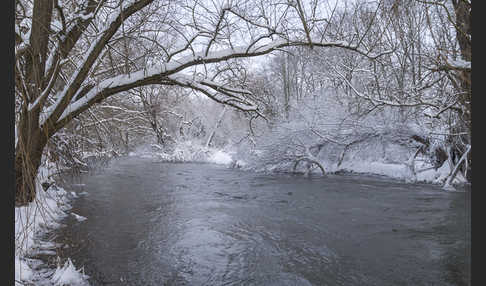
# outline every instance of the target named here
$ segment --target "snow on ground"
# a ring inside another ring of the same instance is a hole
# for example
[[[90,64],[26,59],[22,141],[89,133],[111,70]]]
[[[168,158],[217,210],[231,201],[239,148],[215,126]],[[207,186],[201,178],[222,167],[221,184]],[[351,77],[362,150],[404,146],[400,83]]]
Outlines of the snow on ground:
[[[408,168],[405,164],[397,164],[377,162],[344,162],[341,167],[341,170],[357,173],[381,175],[397,179],[405,180],[409,182],[417,181],[418,182],[436,183],[438,184],[443,183],[445,179],[450,172],[450,169],[447,162],[440,168],[436,170],[430,169],[420,172],[419,173],[420,168],[416,162],[416,167],[417,173],[414,181]],[[459,183],[461,179],[457,178],[455,182]]]
[[[219,164],[228,165],[234,162],[232,155],[234,152],[211,147],[206,147],[200,144],[194,143],[190,141],[186,141],[178,144],[171,150],[164,150],[161,146],[154,144],[147,146],[143,146],[133,152],[129,152],[129,156],[137,156],[143,158],[150,158],[170,162],[201,162]]]
[[[83,273],[84,271],[77,270],[69,258],[62,267],[58,266],[51,279],[52,283],[57,286],[66,285],[76,285],[80,286],[89,285],[87,281],[89,277]]]
[[[217,164],[222,164],[227,165],[232,163],[233,161],[232,156],[229,154],[221,150],[217,150],[210,155],[208,159],[209,162]]]
[[[441,183],[445,181],[450,172],[450,168],[447,162],[446,162],[439,168],[437,170],[431,169],[421,172],[417,174],[417,180],[419,181],[437,183]],[[460,179],[459,175],[455,180],[455,182],[459,183],[464,181]]]
[[[151,158],[171,162],[202,162],[218,164],[255,171],[264,171],[277,172],[286,169],[290,170],[287,165],[283,166],[275,165],[263,168],[256,168],[244,160],[235,158],[235,152],[227,150],[208,147],[188,141],[179,144],[170,152],[164,152],[162,147],[157,145],[150,147],[145,146],[129,154],[129,156],[138,156],[144,158]],[[358,159],[343,161],[342,165],[337,168],[336,163],[325,162],[321,162],[327,172],[332,173],[340,171],[365,174],[381,175],[396,179],[403,180],[407,182],[421,182],[438,184],[442,184],[450,173],[449,163],[445,162],[441,167],[436,170],[427,165],[423,164],[417,160],[415,163],[416,177],[412,176],[409,169],[405,163],[391,163],[369,160],[365,161]],[[459,175],[455,178],[454,183],[464,183],[466,180]],[[261,152],[257,150],[253,150],[254,155],[260,156]],[[314,172],[319,173],[320,171],[315,168]]]
[[[392,178],[403,179],[408,176],[408,171],[405,165],[384,163],[380,162],[362,162],[352,161],[350,162],[344,162],[338,170],[336,167],[336,171],[340,170],[343,171],[347,171],[357,173],[366,173],[387,176]]]
[[[75,214],[76,213],[71,213],[71,215],[73,215],[76,220],[80,222],[86,220],[87,218],[83,216]]]
[[[437,184],[444,184],[451,170],[447,161],[439,168],[436,170],[429,164],[424,163],[419,160],[414,161],[416,174],[414,177],[405,161],[402,163],[396,162],[392,163],[381,160],[371,160],[373,159],[364,160],[355,158],[350,160],[344,160],[340,166],[338,167],[336,162],[331,162],[324,160],[319,160],[319,162],[324,168],[327,173],[332,173],[345,172],[361,174],[380,175],[395,179],[402,180],[409,183],[419,182]],[[294,162],[283,162],[265,165],[254,165],[252,159],[248,162],[243,159],[237,159],[233,158],[233,162],[231,166],[251,171],[262,172],[291,172],[293,167]],[[454,184],[463,184],[468,181],[459,173],[454,180]],[[318,168],[314,168],[311,172],[318,175],[322,174]]]
[[[15,207],[15,274],[16,286],[32,283],[36,285],[87,285],[87,277],[79,271],[70,263],[58,268],[54,271],[47,268],[41,260],[29,258],[37,254],[46,254],[50,255],[55,254],[55,250],[57,245],[49,241],[45,241],[42,237],[49,231],[61,227],[60,221],[64,218],[68,216],[68,212],[71,208],[69,201],[75,197],[60,187],[52,186],[45,192],[40,183],[41,179],[47,177],[48,170],[44,166],[40,170],[37,182],[37,194],[35,200],[26,206],[20,207]],[[73,283],[61,284],[66,281],[70,281]]]

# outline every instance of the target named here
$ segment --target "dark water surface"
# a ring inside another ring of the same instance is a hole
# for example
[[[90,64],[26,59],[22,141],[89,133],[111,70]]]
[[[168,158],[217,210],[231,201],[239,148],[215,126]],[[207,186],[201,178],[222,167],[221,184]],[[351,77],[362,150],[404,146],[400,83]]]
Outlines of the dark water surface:
[[[92,285],[469,285],[470,229],[470,191],[448,193],[435,186],[423,184],[411,185],[376,177],[350,175],[307,178],[289,175],[272,175],[235,170],[216,165],[191,163],[162,163],[149,159],[130,157],[114,161],[104,170],[85,176],[71,188],[77,192],[89,192],[74,202],[73,212],[86,217],[86,221],[78,222],[70,218],[60,236],[70,247],[63,249],[64,257],[71,257],[77,267],[84,266]]]

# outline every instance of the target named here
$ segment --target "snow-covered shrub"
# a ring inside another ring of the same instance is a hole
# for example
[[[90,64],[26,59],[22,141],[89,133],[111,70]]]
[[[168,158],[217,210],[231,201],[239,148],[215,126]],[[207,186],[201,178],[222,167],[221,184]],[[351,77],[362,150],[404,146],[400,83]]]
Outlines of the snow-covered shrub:
[[[320,166],[327,172],[343,171],[380,174],[410,181],[425,181],[443,183],[451,167],[444,167],[444,136],[431,136],[433,131],[425,123],[425,118],[418,118],[406,113],[401,113],[399,109],[385,108],[379,112],[363,115],[350,112],[334,95],[324,93],[317,97],[301,100],[299,105],[293,107],[287,120],[274,120],[268,129],[256,137],[255,152],[251,152],[251,145],[245,144],[237,154],[237,159],[245,162],[247,169],[286,172],[301,171],[321,173]],[[300,164],[304,160],[308,164]]]

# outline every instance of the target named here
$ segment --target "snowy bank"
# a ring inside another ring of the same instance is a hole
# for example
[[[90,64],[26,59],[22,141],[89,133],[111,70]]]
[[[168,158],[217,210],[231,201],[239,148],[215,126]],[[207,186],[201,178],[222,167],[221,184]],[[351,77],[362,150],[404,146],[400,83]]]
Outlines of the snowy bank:
[[[155,159],[168,162],[196,162],[220,164],[235,168],[241,168],[249,171],[264,172],[287,172],[291,171],[295,161],[284,161],[262,165],[258,159],[266,154],[260,150],[252,150],[245,152],[244,157],[231,150],[213,148],[194,143],[190,141],[178,143],[171,151],[166,151],[159,145],[153,144],[149,146],[143,146],[128,155]],[[451,172],[451,170],[447,161],[439,168],[435,169],[429,164],[423,162],[423,160],[415,160],[414,165],[415,175],[412,174],[407,162],[401,163],[394,162],[392,163],[385,160],[371,160],[371,158],[364,159],[358,156],[350,156],[339,165],[334,161],[328,160],[324,157],[316,158],[323,167],[327,173],[338,173],[342,172],[364,174],[380,175],[395,179],[402,180],[409,183],[420,182],[438,184],[443,184]],[[466,182],[465,178],[459,174],[454,180],[453,184],[462,184]],[[310,173],[321,174],[318,168],[314,168]]]
[[[230,164],[234,161],[233,160],[230,154],[225,152],[221,150],[217,150],[217,151],[210,152],[209,158],[206,160],[209,162],[217,164],[229,165]]]
[[[165,149],[161,146],[156,144],[152,144],[149,146],[142,146],[133,152],[129,152],[129,156],[136,156],[144,158],[150,158],[168,162],[193,162],[210,163],[228,165],[234,163],[233,155],[235,152],[228,150],[209,147],[189,141],[179,142],[173,149]]]
[[[35,200],[31,203],[25,206],[15,208],[15,285],[35,284],[33,285],[88,285],[87,280],[88,277],[74,267],[70,261],[63,266],[59,265],[55,271],[48,269],[41,260],[30,258],[38,254],[56,255],[55,249],[59,246],[50,241],[46,241],[42,238],[46,233],[62,226],[60,223],[62,219],[68,216],[68,211],[71,209],[70,200],[74,198],[72,194],[67,192],[62,188],[53,185],[44,191],[40,183],[43,178],[47,178],[47,168],[42,167],[39,173],[37,183],[37,192]]]
[[[448,162],[444,162],[442,166],[436,169],[432,165],[421,160],[414,160],[414,167],[415,175],[407,164],[408,162],[401,163],[397,162],[388,162],[385,160],[379,160],[363,159],[359,157],[350,156],[347,160],[343,160],[339,165],[335,161],[324,158],[316,158],[317,162],[322,165],[326,173],[349,173],[385,176],[394,179],[402,180],[408,183],[413,183],[417,182],[428,183],[443,185],[451,173],[451,169]],[[233,164],[246,170],[260,172],[268,172],[272,173],[285,172],[292,172],[295,161],[289,160],[277,160],[267,163],[264,161],[263,165],[261,159],[265,154],[258,150],[253,150],[250,155],[247,154],[245,159],[240,159],[234,160]],[[458,185],[466,183],[467,180],[459,173],[454,179],[453,183]],[[321,170],[314,165],[310,172],[310,174],[321,175]],[[296,171],[302,171],[302,167]]]
[[[416,162],[415,161],[416,176],[412,175],[407,165],[405,164],[374,162],[346,162],[341,165],[341,168],[333,168],[333,171],[341,171],[355,173],[380,175],[409,182],[420,182],[438,184],[443,184],[450,173],[450,169],[447,162],[436,170],[429,166],[424,166]],[[461,177],[456,177],[453,183],[464,183]]]

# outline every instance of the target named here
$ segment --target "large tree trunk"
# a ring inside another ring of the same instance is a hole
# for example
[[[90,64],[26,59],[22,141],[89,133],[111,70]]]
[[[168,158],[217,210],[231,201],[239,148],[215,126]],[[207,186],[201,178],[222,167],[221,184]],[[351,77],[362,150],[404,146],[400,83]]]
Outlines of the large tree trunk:
[[[472,58],[472,43],[471,39],[472,29],[471,25],[472,19],[472,14],[471,5],[465,1],[451,0],[455,11],[456,21],[456,36],[460,49],[463,60],[471,62]],[[463,115],[463,117],[468,129],[469,134],[470,136],[472,127],[471,122],[472,87],[472,70],[465,70],[457,72],[457,77],[459,81],[459,86],[458,87],[460,94],[459,96],[460,102],[466,109]]]
[[[38,125],[38,119],[30,113],[24,113],[19,123],[18,130],[18,140],[15,152],[15,178],[16,185],[15,206],[22,206],[34,201],[36,194],[36,179],[39,167],[41,163],[42,154],[48,140],[48,136],[42,133]]]
[[[28,52],[25,58],[25,63],[24,76],[20,73],[16,76],[24,77],[25,85],[18,91],[22,93],[23,102],[20,118],[17,128],[18,135],[18,140],[15,147],[15,165],[16,187],[15,206],[21,206],[27,204],[35,199],[36,191],[36,185],[35,181],[40,164],[41,164],[42,152],[48,141],[48,135],[43,135],[39,126],[39,117],[40,109],[36,108],[28,108],[29,104],[39,98],[41,91],[45,89],[47,84],[45,76],[45,70],[51,21],[54,2],[53,0],[47,0],[43,1],[34,1],[32,19],[33,24],[31,30],[29,41]]]

